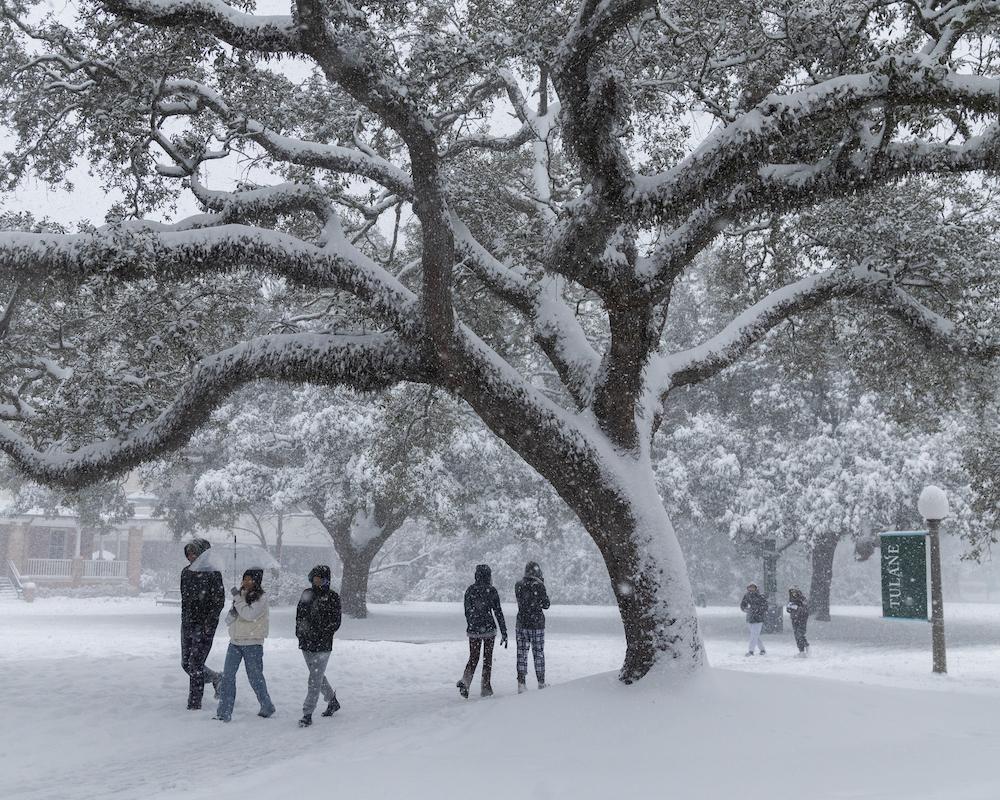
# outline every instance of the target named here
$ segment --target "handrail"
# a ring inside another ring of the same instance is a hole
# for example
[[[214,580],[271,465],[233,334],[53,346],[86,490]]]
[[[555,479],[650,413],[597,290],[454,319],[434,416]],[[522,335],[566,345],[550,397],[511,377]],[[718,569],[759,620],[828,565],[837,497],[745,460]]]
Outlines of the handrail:
[[[20,597],[23,592],[23,585],[20,574],[15,564],[11,559],[7,559],[6,561],[10,577],[15,588],[16,593]]]

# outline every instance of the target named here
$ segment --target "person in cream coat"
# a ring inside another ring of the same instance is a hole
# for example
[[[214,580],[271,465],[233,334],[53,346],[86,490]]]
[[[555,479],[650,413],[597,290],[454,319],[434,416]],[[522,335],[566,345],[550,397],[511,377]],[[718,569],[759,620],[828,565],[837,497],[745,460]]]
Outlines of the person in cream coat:
[[[245,662],[248,680],[260,704],[259,716],[267,718],[274,714],[275,708],[269,696],[263,672],[263,643],[269,632],[269,617],[267,601],[262,586],[263,570],[249,569],[244,573],[241,586],[233,589],[234,603],[227,616],[230,639],[220,689],[220,699],[215,719],[230,722],[236,694],[236,675],[241,662]]]

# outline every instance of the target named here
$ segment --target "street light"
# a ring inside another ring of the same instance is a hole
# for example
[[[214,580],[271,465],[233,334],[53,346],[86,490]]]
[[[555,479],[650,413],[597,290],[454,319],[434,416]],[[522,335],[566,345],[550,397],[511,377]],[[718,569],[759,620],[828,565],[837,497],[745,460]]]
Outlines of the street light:
[[[928,525],[930,544],[931,572],[931,605],[933,673],[943,674],[947,673],[946,660],[942,586],[940,557],[939,530],[940,521],[948,516],[950,512],[948,500],[944,491],[937,486],[929,485],[922,490],[917,504],[919,512]]]

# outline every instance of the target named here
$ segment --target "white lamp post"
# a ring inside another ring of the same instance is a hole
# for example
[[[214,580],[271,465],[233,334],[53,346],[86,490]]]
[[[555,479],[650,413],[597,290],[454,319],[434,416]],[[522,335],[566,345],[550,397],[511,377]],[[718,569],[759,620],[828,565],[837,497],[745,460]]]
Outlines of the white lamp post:
[[[937,486],[929,485],[922,490],[917,504],[919,512],[928,525],[930,544],[931,572],[931,605],[933,673],[943,674],[947,673],[944,624],[939,535],[939,522],[950,514],[948,499],[944,491]]]

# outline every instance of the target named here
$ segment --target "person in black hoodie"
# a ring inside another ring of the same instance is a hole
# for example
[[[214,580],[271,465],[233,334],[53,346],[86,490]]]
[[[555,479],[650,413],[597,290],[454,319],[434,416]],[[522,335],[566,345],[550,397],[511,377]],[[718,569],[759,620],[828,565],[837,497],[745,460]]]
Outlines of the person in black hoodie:
[[[809,650],[809,644],[806,638],[806,633],[809,610],[806,597],[799,588],[790,588],[789,593],[789,601],[786,607],[792,621],[793,632],[800,657],[807,657]]]
[[[206,667],[206,660],[211,650],[220,614],[225,605],[226,597],[221,573],[217,571],[207,572],[192,572],[189,565],[212,545],[204,539],[195,539],[184,546],[184,553],[190,564],[182,569],[180,579],[181,609],[181,645],[182,667],[189,677],[189,691],[187,707],[190,711],[200,709],[206,680],[212,684],[217,698],[221,674]]]
[[[524,577],[515,584],[515,594],[518,605],[515,630],[517,653],[517,673],[518,693],[526,692],[527,658],[529,647],[532,651],[535,672],[539,690],[546,687],[544,651],[545,621],[544,610],[549,608],[550,604],[543,578],[542,571],[538,563],[531,561],[526,564]]]
[[[506,648],[508,639],[505,620],[497,590],[492,584],[491,570],[488,565],[480,564],[475,569],[475,582],[467,588],[464,598],[464,605],[470,654],[463,676],[456,684],[463,698],[468,698],[469,690],[479,659],[481,647],[483,658],[481,678],[481,697],[492,697],[491,676],[493,651],[498,623],[501,635],[501,644]]]
[[[747,656],[753,656],[756,644],[761,655],[767,654],[760,637],[761,632],[767,611],[767,599],[759,592],[756,583],[750,583],[740,603],[740,609],[745,612],[749,635],[749,644]]]
[[[321,691],[328,704],[321,716],[329,717],[340,708],[336,695],[325,675],[325,671],[331,654],[334,635],[341,625],[342,618],[340,596],[330,587],[331,571],[329,566],[319,564],[309,572],[310,587],[302,593],[296,612],[296,633],[308,670],[307,694],[303,706],[303,715],[299,722],[300,728],[312,725],[312,714],[316,707]]]

